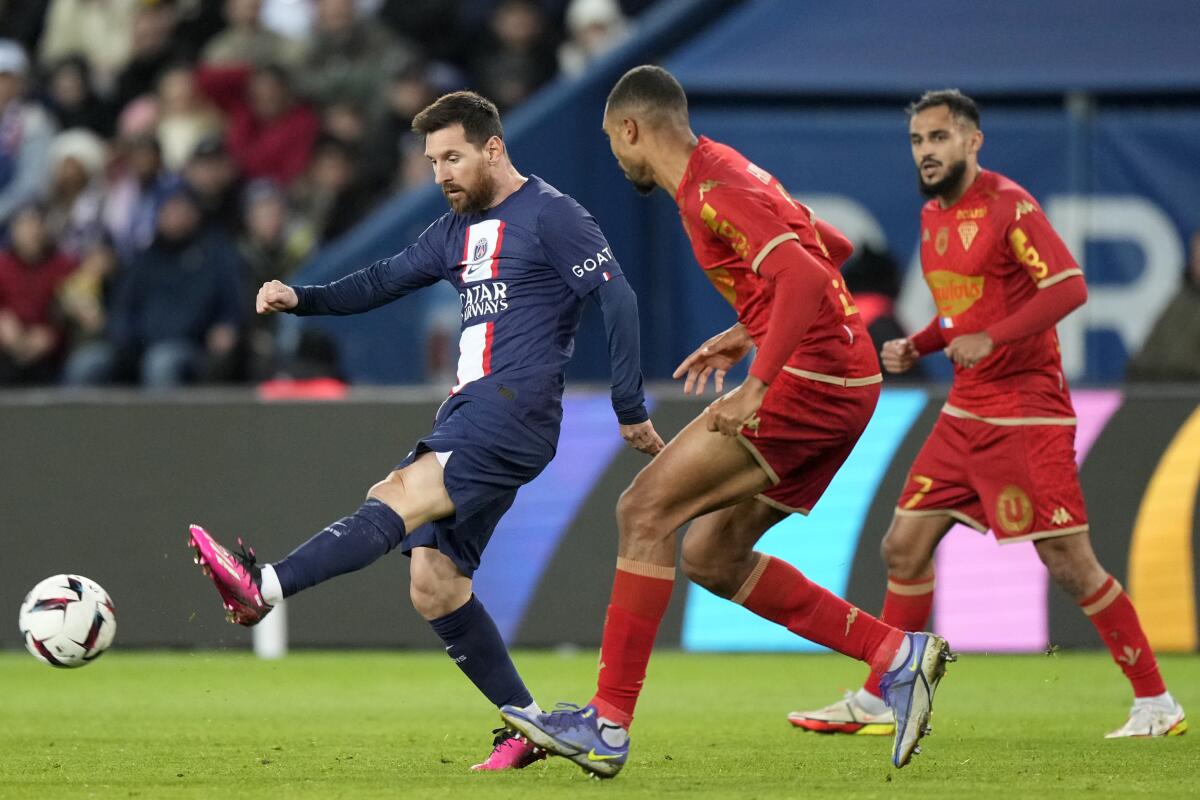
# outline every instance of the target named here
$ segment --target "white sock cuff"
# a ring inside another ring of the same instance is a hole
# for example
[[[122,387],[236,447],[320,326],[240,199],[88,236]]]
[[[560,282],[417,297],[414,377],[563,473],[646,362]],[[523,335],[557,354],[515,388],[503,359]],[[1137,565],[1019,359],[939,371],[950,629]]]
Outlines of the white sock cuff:
[[[260,591],[266,603],[273,606],[279,604],[284,599],[280,582],[272,565],[268,564],[261,567],[261,580]]]

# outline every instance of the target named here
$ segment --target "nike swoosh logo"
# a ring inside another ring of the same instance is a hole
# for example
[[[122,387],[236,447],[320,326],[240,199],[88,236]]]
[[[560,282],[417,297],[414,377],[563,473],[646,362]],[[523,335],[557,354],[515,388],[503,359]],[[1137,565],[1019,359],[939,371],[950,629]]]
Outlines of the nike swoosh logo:
[[[619,754],[605,755],[597,754],[594,748],[588,752],[588,760],[593,762],[600,761],[607,761],[619,757]]]
[[[915,653],[913,660],[909,668],[909,670],[914,672],[917,671],[920,660],[920,653]]]

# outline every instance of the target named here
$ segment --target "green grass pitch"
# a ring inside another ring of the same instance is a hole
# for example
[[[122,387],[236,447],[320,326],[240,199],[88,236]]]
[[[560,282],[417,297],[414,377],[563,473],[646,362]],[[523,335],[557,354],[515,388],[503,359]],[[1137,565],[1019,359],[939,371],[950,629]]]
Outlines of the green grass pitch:
[[[1200,732],[1167,740],[1105,741],[1101,735],[1123,723],[1129,699],[1126,684],[1105,653],[1021,657],[964,655],[943,681],[924,752],[902,771],[889,767],[890,738],[817,736],[790,729],[784,715],[793,708],[822,706],[862,678],[859,666],[838,656],[656,654],[633,732],[632,760],[613,782],[589,781],[575,765],[557,758],[511,774],[471,774],[467,768],[488,753],[497,716],[442,654],[430,653],[299,653],[272,663],[233,653],[164,654],[118,651],[81,670],[54,670],[19,652],[0,655],[0,798],[398,798],[712,797],[717,798],[820,797],[977,797],[1188,795],[1200,794]],[[595,655],[522,652],[515,657],[540,702],[585,701],[594,682]],[[1163,671],[1182,704],[1200,714],[1200,656],[1162,657]]]

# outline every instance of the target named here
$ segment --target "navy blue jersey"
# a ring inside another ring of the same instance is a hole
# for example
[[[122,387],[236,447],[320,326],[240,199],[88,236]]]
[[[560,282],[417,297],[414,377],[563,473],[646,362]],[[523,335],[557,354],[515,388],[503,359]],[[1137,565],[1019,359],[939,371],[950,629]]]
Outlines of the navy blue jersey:
[[[533,175],[520,188],[492,209],[472,214],[446,213],[422,233],[418,240],[400,253],[323,287],[295,287],[299,298],[296,314],[349,314],[369,310],[437,281],[449,281],[459,293],[462,319],[457,380],[450,393],[483,399],[505,407],[552,444],[557,442],[565,366],[571,356],[584,298],[608,282],[618,282],[632,298],[613,253],[594,218],[576,201]],[[624,378],[614,374],[613,403],[623,423],[645,420],[636,335],[635,303],[631,354],[628,335],[620,346],[627,352],[613,352],[614,371],[633,372]]]

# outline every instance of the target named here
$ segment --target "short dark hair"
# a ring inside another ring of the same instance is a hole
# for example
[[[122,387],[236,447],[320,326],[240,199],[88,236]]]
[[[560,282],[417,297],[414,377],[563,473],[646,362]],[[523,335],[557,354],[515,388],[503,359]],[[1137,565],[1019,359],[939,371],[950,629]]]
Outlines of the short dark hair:
[[[652,65],[643,65],[628,70],[616,83],[608,95],[607,106],[610,110],[626,107],[639,107],[660,120],[669,116],[686,120],[688,109],[687,97],[679,81],[668,70]]]
[[[496,104],[479,94],[471,91],[459,91],[443,95],[416,115],[412,124],[413,133],[425,135],[441,130],[456,124],[461,124],[467,141],[480,148],[494,136],[503,139],[503,130]]]
[[[907,115],[910,119],[917,114],[928,109],[940,106],[946,106],[952,116],[959,120],[965,120],[970,122],[976,127],[980,127],[980,114],[979,109],[975,101],[957,89],[928,90],[917,100],[910,104],[906,109]]]

